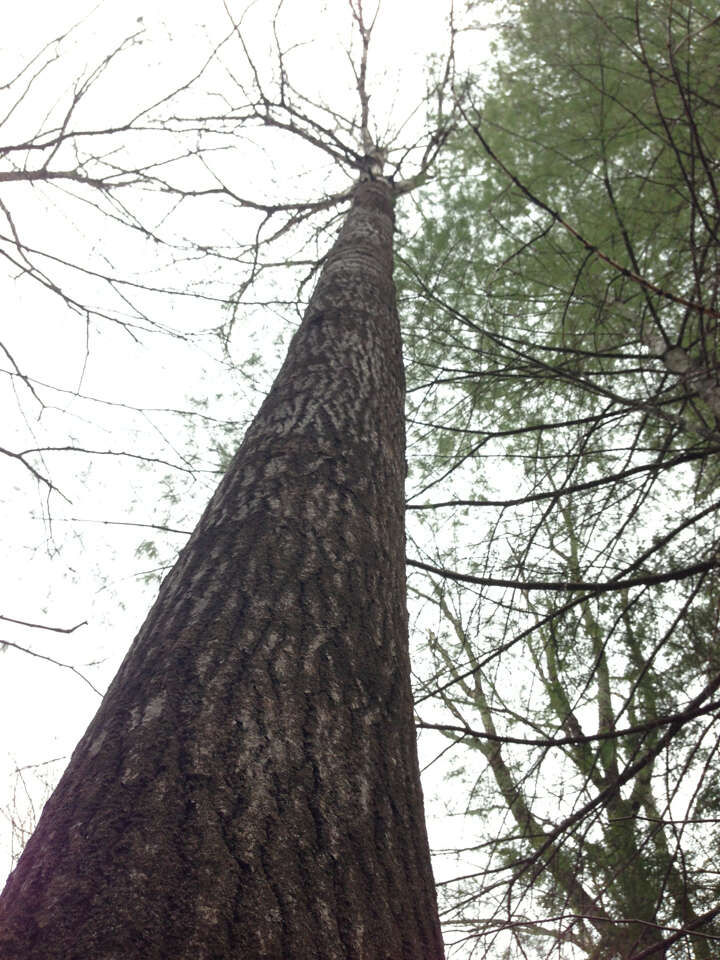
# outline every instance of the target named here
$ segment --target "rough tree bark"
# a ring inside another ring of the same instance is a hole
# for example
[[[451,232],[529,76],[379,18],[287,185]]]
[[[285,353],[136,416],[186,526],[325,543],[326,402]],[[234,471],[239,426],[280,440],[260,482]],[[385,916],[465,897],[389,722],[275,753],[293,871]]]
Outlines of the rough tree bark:
[[[404,556],[404,377],[392,275],[393,198],[390,185],[379,179],[357,184],[352,205],[280,373],[212,500],[174,567],[61,781],[0,900],[0,956],[5,960],[169,960],[437,959],[443,957],[424,821],[413,724],[407,644]]]

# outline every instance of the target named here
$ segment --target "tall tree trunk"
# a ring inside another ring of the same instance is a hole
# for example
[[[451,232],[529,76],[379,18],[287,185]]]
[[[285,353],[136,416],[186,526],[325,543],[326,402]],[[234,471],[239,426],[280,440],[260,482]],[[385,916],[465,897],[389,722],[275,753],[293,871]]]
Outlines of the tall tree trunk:
[[[434,959],[443,957],[424,821],[413,724],[408,658],[404,560],[404,377],[392,275],[393,202],[387,182],[361,182],[281,371],[224,478],[171,573],[52,798],[0,900],[0,956],[5,960],[207,960]]]

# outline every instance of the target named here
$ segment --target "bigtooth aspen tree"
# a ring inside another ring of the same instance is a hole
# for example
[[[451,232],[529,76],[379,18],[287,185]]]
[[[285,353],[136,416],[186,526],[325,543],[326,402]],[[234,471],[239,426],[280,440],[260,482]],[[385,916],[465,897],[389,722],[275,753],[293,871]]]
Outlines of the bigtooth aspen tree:
[[[438,960],[443,956],[421,796],[409,679],[404,555],[404,373],[392,275],[393,187],[386,179],[366,177],[353,188],[352,203],[279,374],[209,505],[170,574],[11,876],[0,901],[0,957],[4,960],[222,960],[334,958]]]

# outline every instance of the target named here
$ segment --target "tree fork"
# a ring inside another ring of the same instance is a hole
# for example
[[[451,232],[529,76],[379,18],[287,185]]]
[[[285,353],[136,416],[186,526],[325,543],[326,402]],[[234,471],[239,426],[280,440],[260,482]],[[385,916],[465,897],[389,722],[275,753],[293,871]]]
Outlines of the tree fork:
[[[443,956],[423,813],[409,681],[404,555],[404,375],[392,273],[393,195],[385,180],[366,180],[355,187],[353,201],[280,372],[221,483],[169,576],[51,799],[0,900],[0,956],[5,960],[256,960],[439,960]]]

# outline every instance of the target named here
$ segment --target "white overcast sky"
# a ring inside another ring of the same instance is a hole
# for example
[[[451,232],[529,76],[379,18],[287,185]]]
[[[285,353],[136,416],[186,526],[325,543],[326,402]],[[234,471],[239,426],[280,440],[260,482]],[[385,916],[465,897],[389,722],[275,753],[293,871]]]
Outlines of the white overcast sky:
[[[142,534],[136,529],[86,523],[77,530],[66,518],[152,521],[159,487],[125,460],[54,457],[48,461],[53,479],[74,494],[72,506],[53,501],[54,526],[48,527],[46,505],[21,465],[0,459],[1,615],[65,627],[87,619],[88,624],[69,636],[0,624],[0,638],[77,666],[101,660],[83,671],[101,691],[106,687],[141,621],[157,586],[137,583],[136,570],[153,565],[134,556]],[[0,85],[44,45],[76,23],[80,24],[63,45],[50,84],[38,84],[38,97],[29,97],[0,130],[0,146],[33,133],[46,112],[62,109],[74,82],[136,30],[143,37],[88,102],[84,120],[99,127],[177,86],[193,73],[231,27],[222,1],[107,0],[101,4],[22,0],[4,20],[0,46]],[[85,328],[71,321],[50,295],[40,294],[0,264],[0,340],[11,344],[26,373],[56,387],[72,391],[81,381],[83,393],[116,403],[187,408],[187,397],[229,390],[216,359],[159,336],[137,347],[115,330],[93,341],[89,364],[85,363]],[[72,672],[10,648],[0,656],[0,726],[5,736],[0,752],[0,811],[13,807],[14,768],[67,757],[98,706],[98,695]],[[384,0],[375,31],[369,67],[374,117],[395,127],[408,118],[410,133],[423,117],[411,114],[425,90],[425,67],[430,53],[446,54],[448,8],[444,0]],[[288,59],[294,85],[312,99],[322,98],[341,113],[352,110],[356,99],[346,50],[351,22],[345,0],[285,0],[279,22],[282,45],[294,48]],[[168,419],[139,417],[111,407],[79,405],[67,395],[52,395],[60,410],[37,421],[37,409],[1,379],[0,446],[20,450],[34,431],[55,430],[55,443],[68,443],[68,423],[102,449],[127,449],[170,428]],[[81,257],[89,244],[95,257],[103,256],[103,238],[92,219],[70,213],[47,192],[0,183],[0,199],[7,202],[26,242]],[[223,162],[238,165],[243,183],[280,201],[297,189],[322,191],[328,172],[308,151],[257,149],[247,141]],[[261,69],[273,69],[269,25],[278,3],[259,0],[247,8],[244,35]],[[258,336],[268,358],[274,354],[268,339],[279,330],[274,323],[251,325],[233,346],[238,357],[257,348]],[[214,486],[214,477],[202,477],[194,483],[185,521],[190,524]],[[465,63],[481,64],[486,47],[483,33],[463,36]],[[131,244],[112,246],[113,268],[121,273],[125,253],[133,271],[142,270]],[[9,867],[9,822],[0,815],[0,875]],[[204,315],[183,316],[180,304],[172,324],[204,324]],[[239,418],[260,398],[250,388],[239,391],[248,401]],[[233,413],[221,399],[213,409],[219,416]],[[166,552],[182,545],[183,537],[169,537]],[[28,786],[39,795],[34,771],[27,770]],[[228,3],[236,19],[247,5]],[[174,438],[162,436],[165,456]],[[197,229],[209,231],[218,224],[197,223]],[[46,769],[57,776],[63,760]]]

